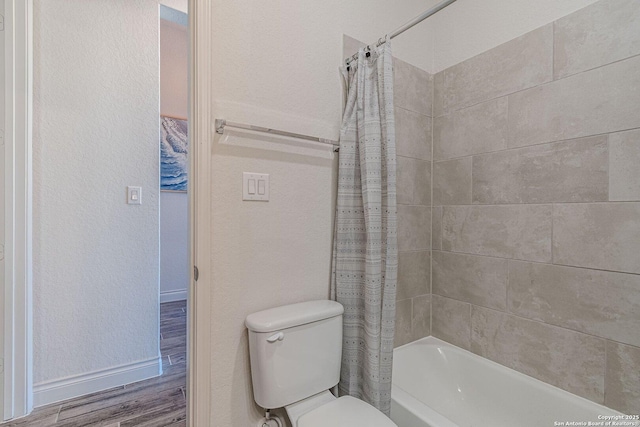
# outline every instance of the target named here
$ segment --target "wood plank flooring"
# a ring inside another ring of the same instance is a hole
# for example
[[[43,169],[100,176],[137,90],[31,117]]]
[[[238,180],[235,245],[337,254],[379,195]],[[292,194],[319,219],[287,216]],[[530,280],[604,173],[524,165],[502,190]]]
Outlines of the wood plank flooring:
[[[161,304],[160,317],[161,352],[164,372],[162,376],[35,409],[29,416],[7,423],[0,423],[0,427],[82,427],[86,426],[105,427],[159,426],[186,427],[186,300]]]

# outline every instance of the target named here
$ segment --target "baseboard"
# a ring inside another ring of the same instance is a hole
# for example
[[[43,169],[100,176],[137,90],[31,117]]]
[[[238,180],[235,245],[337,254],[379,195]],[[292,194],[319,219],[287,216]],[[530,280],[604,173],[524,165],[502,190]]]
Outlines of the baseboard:
[[[34,407],[38,407],[108,389],[162,375],[162,362],[160,357],[146,360],[88,373],[45,382],[34,385]]]
[[[160,295],[160,303],[164,303],[169,302],[186,300],[187,298],[187,290],[185,289],[183,290],[175,291],[161,292]]]

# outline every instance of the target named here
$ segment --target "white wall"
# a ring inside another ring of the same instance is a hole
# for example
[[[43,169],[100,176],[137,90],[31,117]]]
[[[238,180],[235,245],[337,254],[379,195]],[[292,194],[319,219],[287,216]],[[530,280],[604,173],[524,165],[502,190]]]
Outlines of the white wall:
[[[33,219],[34,235],[34,381],[36,385],[129,363],[155,359],[159,354],[158,294],[159,290],[159,109],[158,0],[103,0],[90,2],[79,0],[36,0],[34,22],[34,133],[33,137],[34,205]],[[142,206],[126,205],[126,185],[142,186]]]
[[[161,226],[160,237],[161,257],[160,284],[161,302],[186,298],[189,278],[188,247],[188,198],[186,192],[169,192],[163,191],[160,195],[160,222]],[[162,115],[187,118],[188,105],[188,35],[187,28],[172,22],[160,20],[160,111]]]
[[[421,24],[430,28],[432,37],[429,48],[416,51],[415,56],[424,56],[413,63],[432,73],[438,72],[560,18],[597,1],[595,0],[507,0],[459,0]],[[404,36],[398,36],[397,41],[404,37],[415,37],[409,32]],[[428,69],[429,57],[431,56],[432,66]]]
[[[188,31],[187,27],[162,19],[160,23],[160,111],[162,115],[166,115],[183,118],[187,118],[188,102]]]
[[[188,13],[188,0],[159,0],[159,3],[182,12],[184,13]]]
[[[211,245],[213,267],[211,337],[212,346],[211,411],[212,426],[255,426],[261,414],[253,401],[244,318],[250,313],[270,307],[313,299],[328,298],[329,288],[337,162],[330,148],[296,141],[288,145],[273,138],[229,130],[223,137],[216,136],[212,149],[212,208],[213,215]],[[336,139],[341,119],[343,90],[338,69],[342,62],[343,32],[361,40],[373,41],[424,9],[424,1],[389,2],[364,0],[348,2],[338,0],[293,2],[280,0],[265,3],[246,0],[219,0],[215,4],[212,26],[214,69],[213,77],[214,116]],[[272,199],[268,202],[242,202],[242,172],[270,173]]]
[[[213,77],[217,112],[230,120],[242,121],[319,135],[334,139],[338,136],[342,107],[342,95],[341,78],[337,68],[341,65],[342,41],[343,32],[358,40],[372,42],[422,12],[438,0],[405,0],[401,2],[342,1],[338,0],[292,2],[284,0],[265,2],[221,0],[215,3],[214,18],[212,24],[216,73]],[[424,39],[397,40],[394,44],[396,56],[411,63],[416,51],[424,50]]]

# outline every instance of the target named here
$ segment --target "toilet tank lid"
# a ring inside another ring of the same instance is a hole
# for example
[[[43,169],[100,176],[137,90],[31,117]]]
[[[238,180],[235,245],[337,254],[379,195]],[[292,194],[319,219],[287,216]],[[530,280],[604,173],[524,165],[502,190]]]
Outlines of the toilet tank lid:
[[[344,307],[338,302],[327,300],[317,300],[282,306],[266,310],[251,314],[246,318],[245,325],[250,331],[257,332],[271,332],[331,318],[344,314]]]

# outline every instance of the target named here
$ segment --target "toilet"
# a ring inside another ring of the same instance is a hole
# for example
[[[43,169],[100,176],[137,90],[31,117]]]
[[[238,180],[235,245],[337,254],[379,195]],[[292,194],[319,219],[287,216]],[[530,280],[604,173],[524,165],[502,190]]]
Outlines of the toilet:
[[[358,399],[348,396],[337,398],[329,391],[339,383],[342,351],[342,324],[343,306],[335,301],[319,300],[283,306],[251,314],[246,319],[245,324],[249,331],[249,341],[252,379],[255,403],[266,409],[285,408],[293,427],[397,427],[392,421],[372,406]]]

